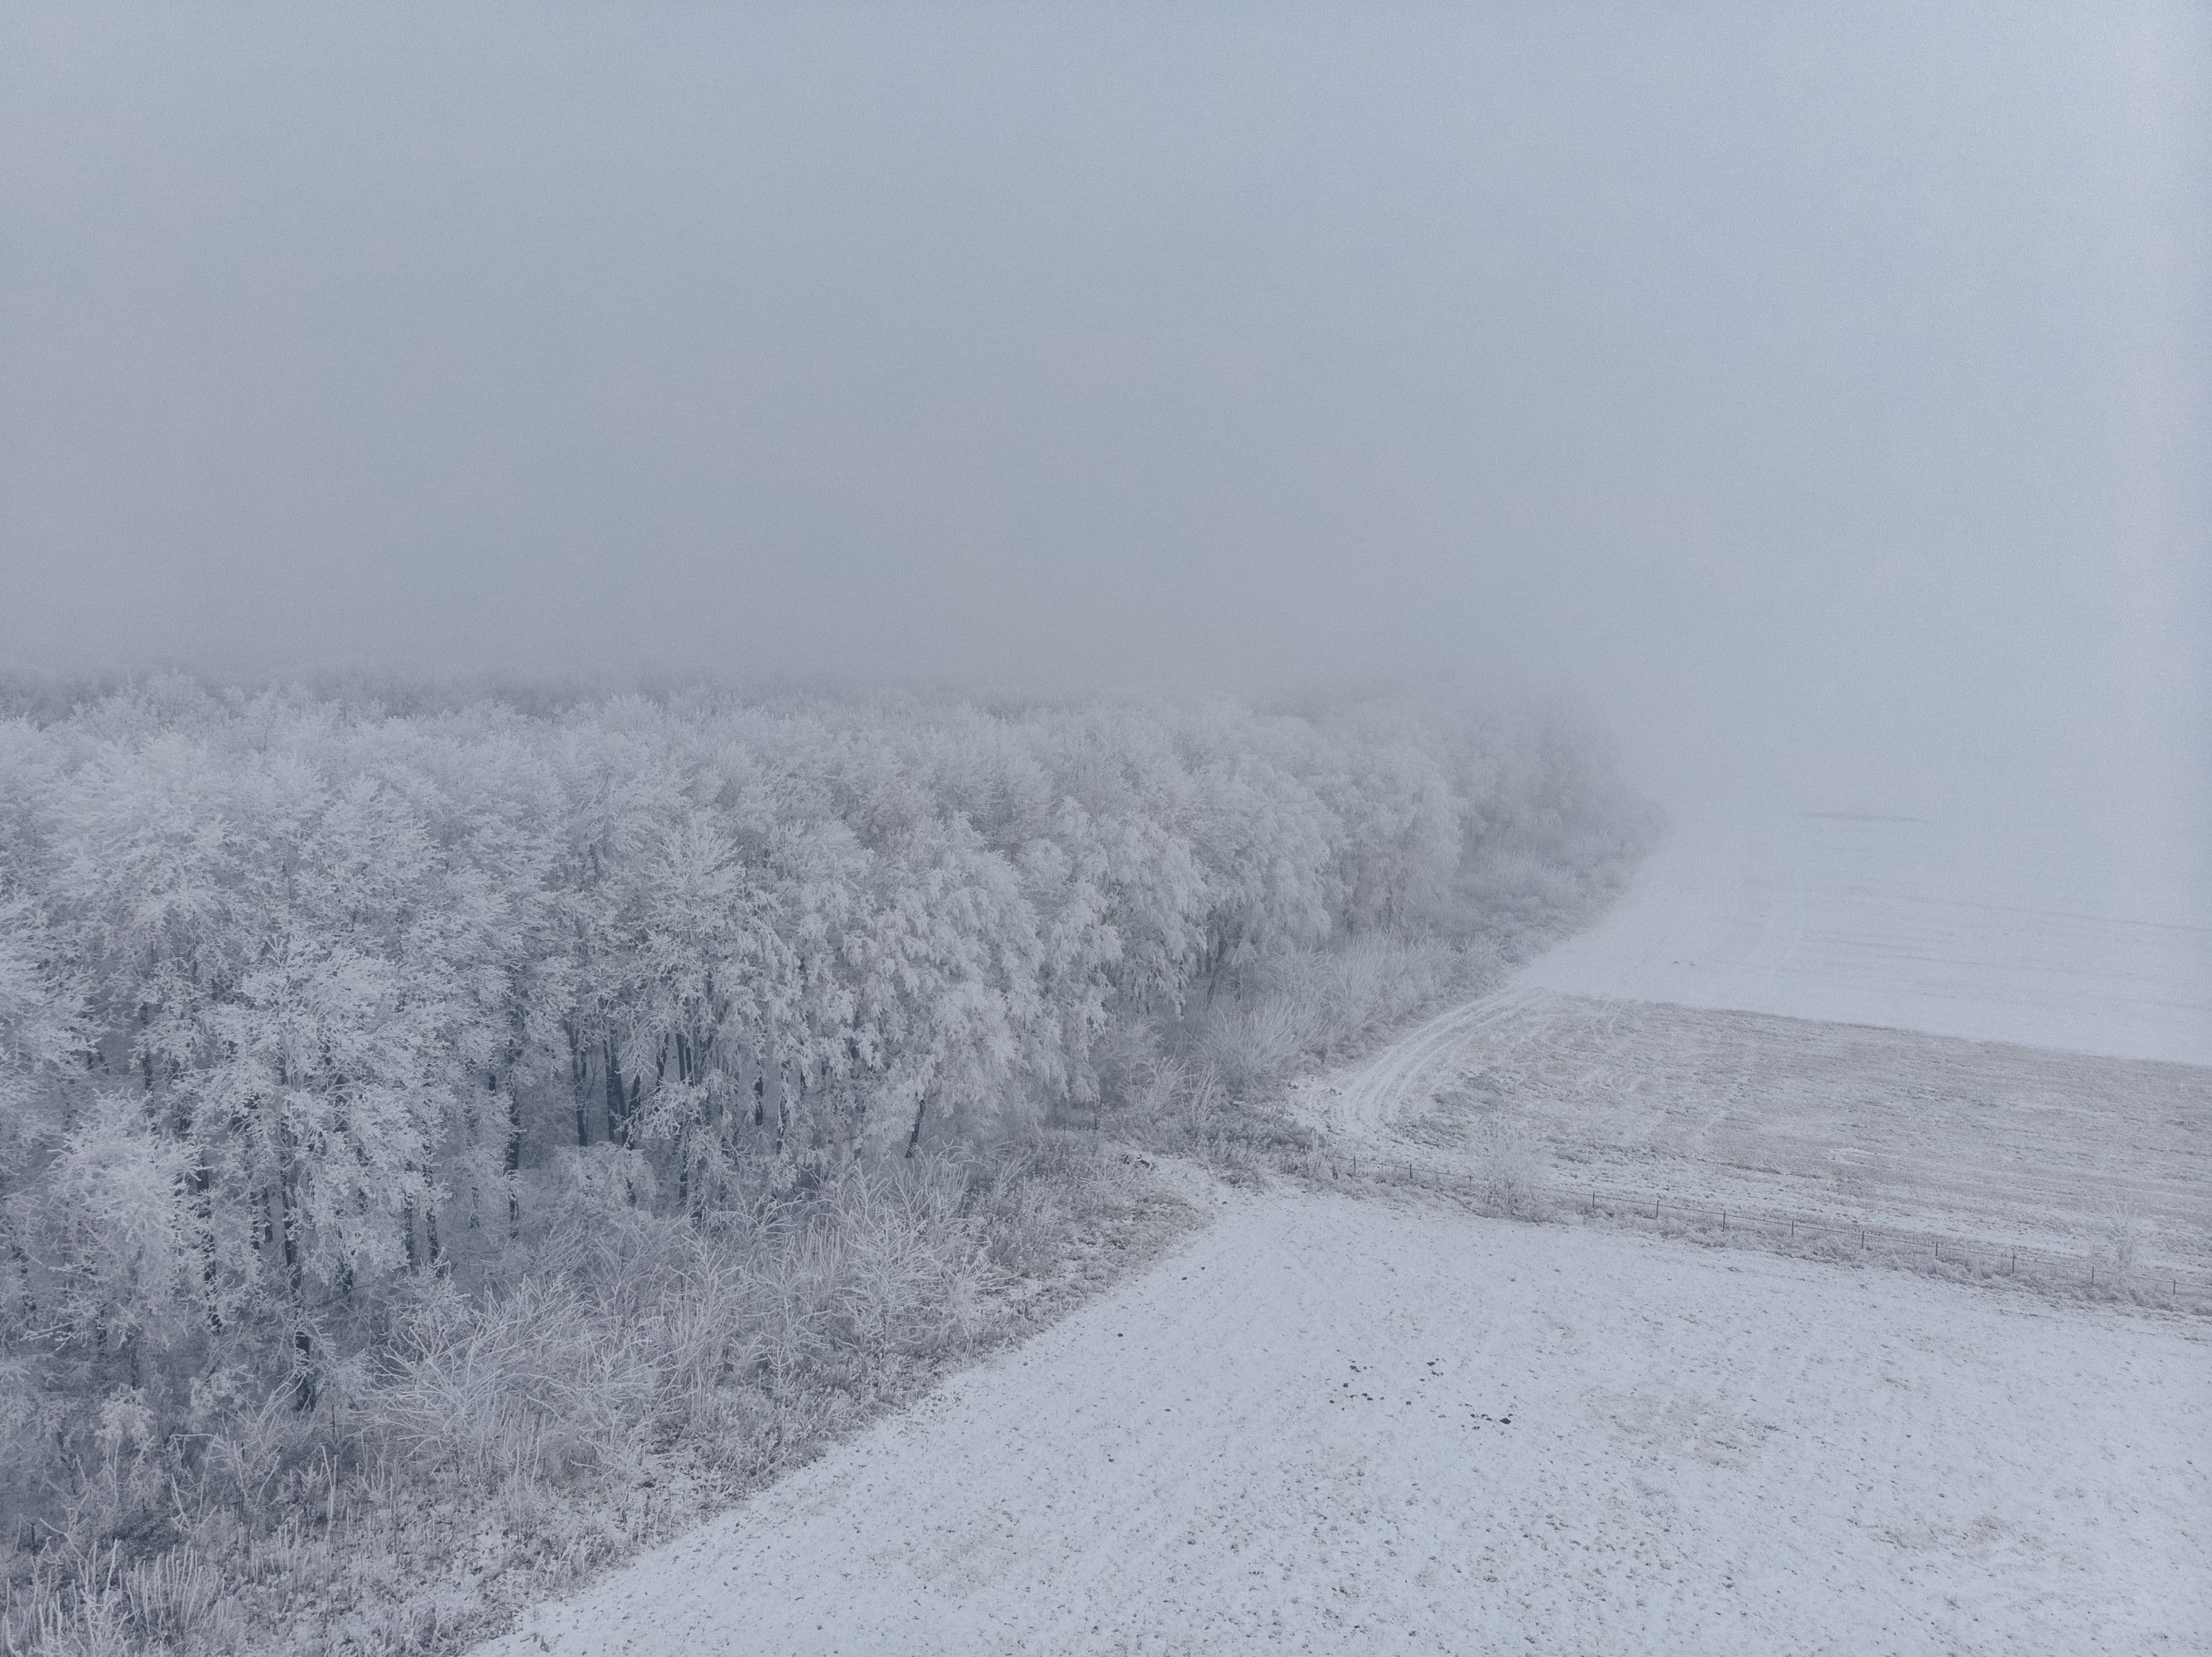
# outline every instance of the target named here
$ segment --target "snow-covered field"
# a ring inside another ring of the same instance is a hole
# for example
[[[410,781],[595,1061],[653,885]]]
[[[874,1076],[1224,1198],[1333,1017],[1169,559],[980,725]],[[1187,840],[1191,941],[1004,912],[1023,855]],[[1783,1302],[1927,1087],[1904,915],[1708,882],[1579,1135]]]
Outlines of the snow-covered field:
[[[2205,1193],[2206,1134],[2212,1127],[2212,1070],[1758,1014],[1574,996],[1523,986],[1442,1019],[1346,1077],[1312,1078],[1292,1093],[1304,1114],[1369,1157],[1474,1174],[1502,1150],[1534,1152],[1533,1176],[1562,1205],[1668,1207],[1811,1240],[1907,1234],[1974,1262],[2048,1276],[2122,1271],[2136,1284],[2212,1294],[2212,1216]]]
[[[1851,1239],[1866,1228],[1905,1233],[1978,1265],[2177,1285],[2196,1299],[2212,1290],[2212,1203],[2206,1188],[2211,1098],[2212,941],[2193,887],[2136,870],[2067,865],[2037,848],[1906,819],[1785,815],[1678,832],[1639,871],[1629,896],[1596,927],[1529,964],[1503,992],[1443,1015],[1345,1076],[1310,1078],[1292,1094],[1300,1112],[1349,1148],[1465,1171],[1511,1147],[1525,1148],[1561,1203],[1674,1205],[1699,1215]]]
[[[2211,1503],[2206,1347],[2198,1327],[1753,1253],[1719,1256],[1634,1235],[1462,1218],[1431,1208],[1328,1196],[1231,1197],[1216,1223],[1161,1267],[579,1598],[537,1612],[493,1652],[1191,1653],[1258,1648],[1312,1651],[2066,1654],[2197,1648],[2212,1620],[2197,1536]]]
[[[2083,847],[1977,824],[1869,815],[1790,813],[1683,823],[1638,871],[1630,895],[1596,926],[1531,963],[1522,983],[1580,995],[1747,1011],[2108,1055],[2212,1065],[2212,897],[2201,877],[2132,861],[2106,846]]]
[[[1239,1648],[1580,1652],[2081,1652],[2212,1649],[2212,1590],[2197,1539],[2212,1520],[2212,1332],[2202,1318],[1984,1290],[1911,1275],[1585,1228],[1476,1218],[1419,1200],[1193,1187],[1219,1217],[1164,1265],[568,1604],[542,1607],[494,1652],[1192,1652]],[[2008,1234],[2063,1247],[2124,1210],[2166,1256],[2203,1247],[2207,1101],[2199,935],[2145,913],[2045,895],[1985,856],[1981,885],[1917,824],[1803,817],[1672,844],[1604,926],[1536,964],[1502,995],[1420,1029],[1355,1072],[1303,1089],[1301,1104],[1370,1152],[1476,1157],[1504,1139],[1541,1141],[1562,1197],[1574,1179],[1683,1183],[1746,1205],[1887,1216],[1993,1247]]]

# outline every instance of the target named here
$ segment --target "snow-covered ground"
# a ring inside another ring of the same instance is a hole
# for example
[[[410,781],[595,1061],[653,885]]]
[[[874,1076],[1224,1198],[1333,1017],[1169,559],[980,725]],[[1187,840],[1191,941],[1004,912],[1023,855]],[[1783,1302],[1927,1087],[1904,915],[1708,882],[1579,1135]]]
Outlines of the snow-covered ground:
[[[1529,1174],[1568,1206],[1663,1205],[1812,1239],[1901,1232],[1981,1264],[2047,1277],[2127,1268],[2136,1283],[2212,1296],[2212,1203],[2206,1188],[2208,1133],[2212,1133],[2212,1071],[1848,1024],[1559,993],[1523,986],[1443,1017],[1345,1076],[1311,1078],[1292,1090],[1295,1105],[1346,1153],[1476,1176],[1500,1151],[1534,1153]]]
[[[2131,863],[2105,847],[2066,844],[1974,823],[1872,815],[1769,813],[1715,822],[1686,819],[1638,870],[1629,895],[1595,927],[1530,964],[1521,983],[1585,996],[1740,1010],[2118,1056],[2212,1065],[2212,895],[2185,872]]]
[[[2206,1188],[2211,1101],[2212,936],[2191,886],[2093,862],[2071,865],[2033,845],[1905,818],[1776,814],[1679,830],[1638,871],[1629,895],[1599,926],[1530,963],[1501,993],[1447,1012],[1345,1075],[1310,1078],[1292,1091],[1299,1112],[1347,1147],[1468,1172],[1505,1146],[1532,1149],[1561,1201],[1657,1202],[1784,1227],[1888,1228],[2004,1267],[2026,1255],[2032,1272],[2126,1271],[2203,1294],[2212,1288],[2212,1203]]]
[[[542,1607],[493,1653],[1193,1653],[1225,1650],[2051,1654],[2198,1649],[2212,1625],[2212,1590],[2196,1542],[2211,1506],[2207,1350],[2201,1326],[1753,1253],[1719,1255],[1620,1233],[1465,1218],[1431,1208],[1327,1195],[1225,1198],[1219,1220],[1160,1267],[568,1604]]]
[[[2198,1541],[2212,1520],[2212,1333],[2203,1319],[1999,1293],[1890,1272],[1582,1228],[1480,1219],[1418,1200],[1194,1189],[1219,1217],[1165,1263],[693,1533],[526,1622],[493,1653],[1380,1651],[1993,1653],[2212,1650],[2212,1585]],[[1303,1089],[1300,1101],[1350,1143],[1472,1157],[1485,1135],[1541,1138],[1566,1196],[1573,1173],[1705,1181],[1706,1193],[1871,1208],[1978,1239],[2083,1223],[2112,1205],[2147,1211],[2160,1248],[2203,1236],[2207,1088],[2204,949],[2183,903],[2130,908],[2121,881],[2087,894],[1887,820],[1780,817],[1728,837],[1685,834],[1662,852],[1611,920],[1528,969],[1501,995],[1432,1022],[1354,1072]]]

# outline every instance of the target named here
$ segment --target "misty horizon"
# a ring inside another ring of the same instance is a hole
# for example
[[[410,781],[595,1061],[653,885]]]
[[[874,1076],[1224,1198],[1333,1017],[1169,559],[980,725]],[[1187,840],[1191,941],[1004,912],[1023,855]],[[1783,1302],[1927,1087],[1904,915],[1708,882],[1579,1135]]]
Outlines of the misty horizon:
[[[680,12],[274,16],[178,9],[18,9],[0,54],[0,210],[14,230],[0,277],[0,661],[33,671],[156,664],[257,680],[355,667],[629,683],[641,676],[965,687],[1057,695],[1127,687],[1267,698],[1321,684],[1479,680],[1576,701],[1617,732],[1644,786],[1681,798],[1715,791],[1835,809],[2087,810],[2193,846],[2207,794],[2206,66],[2203,15],[2155,4],[2129,10],[1541,15],[1516,11]]]

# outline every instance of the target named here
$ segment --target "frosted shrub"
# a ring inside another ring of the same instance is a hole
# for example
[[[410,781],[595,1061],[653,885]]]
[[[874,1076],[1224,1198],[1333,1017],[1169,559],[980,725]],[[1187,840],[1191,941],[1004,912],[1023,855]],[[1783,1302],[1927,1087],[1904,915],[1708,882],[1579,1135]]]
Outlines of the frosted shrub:
[[[2142,1226],[2137,1211],[2127,1206],[2106,1216],[2100,1229],[2093,1256],[2105,1275],[2111,1278],[2115,1287],[2124,1287],[2136,1267]]]
[[[526,1279],[513,1290],[472,1305],[440,1296],[404,1320],[395,1334],[389,1369],[361,1407],[369,1430],[415,1459],[493,1484],[511,1474],[553,1477],[619,1455],[651,1430],[657,1376],[642,1332],[595,1320],[576,1294],[562,1285]]]
[[[1315,1005],[1308,998],[1290,994],[1273,994],[1251,1007],[1226,1010],[1207,1023],[1197,1046],[1200,1056],[1217,1071],[1231,1091],[1242,1091],[1278,1076],[1316,1045],[1321,1029]]]
[[[1476,1133],[1474,1147],[1481,1201],[1492,1212],[1516,1218],[1541,1220],[1549,1215],[1549,1159],[1542,1146],[1512,1132],[1505,1124],[1486,1120]]]
[[[824,1195],[823,1235],[836,1239],[828,1290],[831,1303],[862,1345],[881,1351],[918,1352],[957,1344],[982,1323],[981,1291],[990,1247],[983,1227],[966,1211],[964,1173],[955,1159],[939,1157],[848,1168]]]
[[[1469,990],[1489,979],[1498,963],[1495,951],[1460,949],[1441,942],[1369,935],[1344,945],[1298,953],[1257,977],[1247,998],[1223,1002],[1199,1021],[1193,1051],[1233,1093],[1243,1093],[1274,1080],[1305,1062],[1319,1059],[1453,991]]]
[[[144,1110],[118,1097],[96,1098],[76,1129],[66,1136],[48,1174],[48,1185],[60,1223],[54,1299],[68,1328],[121,1350],[143,1336],[160,1337],[173,1326],[178,1296],[186,1289],[187,1252],[179,1190],[186,1184],[191,1157],[186,1148],[156,1131]]]

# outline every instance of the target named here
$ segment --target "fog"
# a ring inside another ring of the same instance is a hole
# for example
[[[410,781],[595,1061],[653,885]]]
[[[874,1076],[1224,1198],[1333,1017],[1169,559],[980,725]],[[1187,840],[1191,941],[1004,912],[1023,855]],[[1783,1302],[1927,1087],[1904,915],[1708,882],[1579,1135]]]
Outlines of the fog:
[[[1198,691],[1502,677],[1584,701],[1662,795],[1730,788],[1839,809],[1920,809],[1934,799],[2110,817],[2174,854],[2197,841],[2210,754],[2207,218],[2212,27],[2201,7],[1000,7],[125,8],[13,5],[0,38],[0,659],[30,668],[163,663],[258,675],[348,663],[620,676],[651,670],[1075,689],[1152,683]]]

